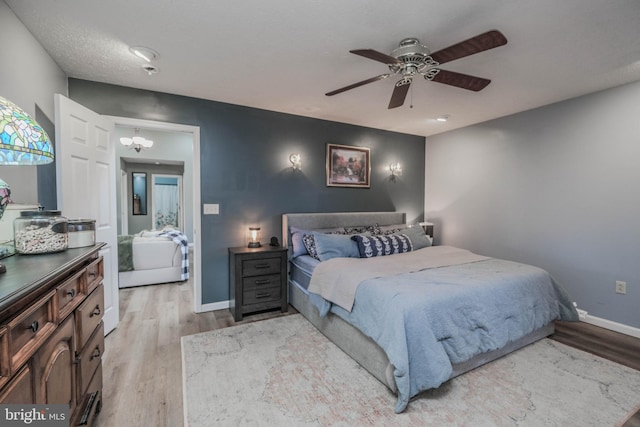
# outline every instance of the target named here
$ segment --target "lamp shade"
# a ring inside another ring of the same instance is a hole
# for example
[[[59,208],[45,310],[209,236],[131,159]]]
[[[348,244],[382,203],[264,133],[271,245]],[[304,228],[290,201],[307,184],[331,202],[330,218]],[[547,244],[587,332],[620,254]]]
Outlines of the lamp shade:
[[[29,115],[19,107],[7,99],[0,97],[0,165],[37,165],[51,163],[54,159],[54,149],[49,137],[42,127]]]

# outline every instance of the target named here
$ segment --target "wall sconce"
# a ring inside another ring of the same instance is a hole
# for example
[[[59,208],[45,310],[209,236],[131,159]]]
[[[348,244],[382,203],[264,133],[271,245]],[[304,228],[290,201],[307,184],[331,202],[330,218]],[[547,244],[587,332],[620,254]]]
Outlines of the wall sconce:
[[[120,143],[124,146],[129,149],[134,149],[138,153],[143,149],[148,149],[152,147],[154,143],[150,140],[145,139],[144,137],[138,136],[139,130],[137,127],[135,130],[135,136],[131,138],[125,137],[120,137]]]
[[[261,228],[259,227],[249,227],[249,229],[247,235],[248,244],[248,248],[256,248],[261,247],[260,241],[261,237]]]
[[[394,177],[402,175],[402,168],[400,164],[401,163],[395,162],[397,163],[391,163],[389,166],[389,170],[391,174],[392,177]]]
[[[301,157],[299,153],[293,153],[289,156],[289,160],[292,165],[293,170],[301,170]]]

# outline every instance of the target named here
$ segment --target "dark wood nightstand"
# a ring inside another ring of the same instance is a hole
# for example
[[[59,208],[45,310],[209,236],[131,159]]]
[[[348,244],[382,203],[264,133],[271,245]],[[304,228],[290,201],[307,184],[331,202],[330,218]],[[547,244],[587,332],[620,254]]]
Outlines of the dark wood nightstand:
[[[230,309],[236,322],[242,320],[243,315],[264,310],[279,308],[284,312],[288,311],[287,292],[287,247],[278,247],[265,246],[258,248],[251,248],[243,247],[229,248],[229,281]]]

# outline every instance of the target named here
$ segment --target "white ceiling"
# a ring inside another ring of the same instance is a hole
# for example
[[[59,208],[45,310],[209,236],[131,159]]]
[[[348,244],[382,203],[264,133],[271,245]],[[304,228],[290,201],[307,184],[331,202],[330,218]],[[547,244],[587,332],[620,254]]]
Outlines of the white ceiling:
[[[195,97],[424,136],[499,117],[640,79],[640,0],[398,0],[392,1],[338,0],[4,0],[69,77]],[[416,78],[404,106],[393,110],[386,109],[396,78],[375,82],[329,98],[324,93],[389,71],[385,65],[350,53],[351,49],[370,48],[389,54],[404,37],[415,37],[435,51],[492,29],[499,29],[508,39],[507,45],[442,65],[445,69],[492,79],[492,83],[479,93]],[[144,45],[160,53],[154,64],[160,72],[150,76],[141,68],[143,62],[128,51],[131,45]],[[437,116],[450,115],[448,123],[435,122]]]

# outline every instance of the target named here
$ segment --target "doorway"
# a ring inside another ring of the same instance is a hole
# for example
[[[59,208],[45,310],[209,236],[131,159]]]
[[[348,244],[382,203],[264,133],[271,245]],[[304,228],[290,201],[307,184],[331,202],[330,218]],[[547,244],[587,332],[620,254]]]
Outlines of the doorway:
[[[193,126],[121,117],[111,117],[115,124],[115,134],[118,140],[120,136],[129,136],[137,129],[147,139],[156,139],[152,148],[135,152],[117,144],[116,155],[122,171],[124,165],[132,161],[148,165],[152,168],[164,165],[184,165],[184,171],[180,180],[181,192],[181,205],[182,230],[188,237],[190,244],[190,275],[193,279],[193,292],[194,298],[193,311],[197,313],[202,312],[200,221],[200,131],[199,127]],[[128,194],[120,194],[118,201],[120,205],[119,210],[118,227],[122,234],[128,234],[132,226],[130,212],[124,205],[127,200],[132,197],[130,183],[119,182],[118,188],[125,188]],[[183,144],[178,151],[182,154],[176,155],[174,144],[178,144],[178,140]],[[155,228],[151,226],[153,207],[149,206],[149,228]],[[120,180],[127,179],[127,175],[122,173],[117,176]],[[151,178],[148,192],[152,192]]]

